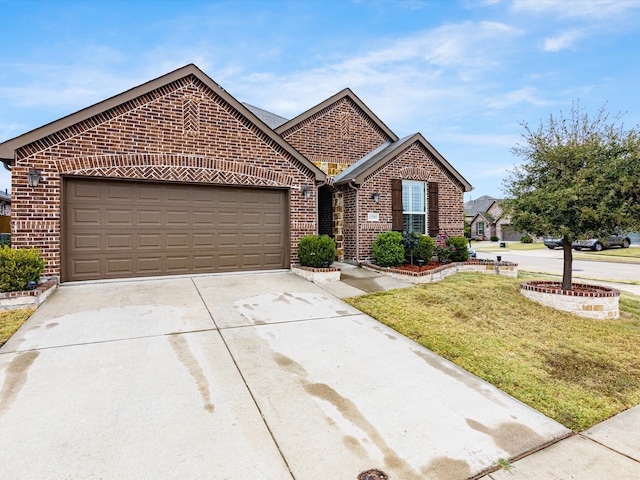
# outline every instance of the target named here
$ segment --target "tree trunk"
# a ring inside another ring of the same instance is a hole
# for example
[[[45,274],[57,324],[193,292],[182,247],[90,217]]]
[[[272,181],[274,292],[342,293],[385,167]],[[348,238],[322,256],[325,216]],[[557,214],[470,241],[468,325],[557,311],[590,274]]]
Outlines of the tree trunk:
[[[572,246],[572,242],[564,236],[563,241],[563,259],[564,257],[563,266],[563,271],[562,290],[572,290],[572,263],[573,259]]]

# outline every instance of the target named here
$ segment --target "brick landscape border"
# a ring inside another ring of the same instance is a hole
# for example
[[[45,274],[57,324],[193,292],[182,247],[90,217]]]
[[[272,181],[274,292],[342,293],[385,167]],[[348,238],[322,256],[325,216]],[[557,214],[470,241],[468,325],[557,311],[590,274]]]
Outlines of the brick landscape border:
[[[56,278],[52,278],[40,284],[33,290],[0,293],[0,310],[9,310],[23,308],[37,307],[45,301],[58,286],[58,282]]]
[[[577,283],[571,284],[576,290],[561,290],[561,283],[556,281],[538,281],[534,280],[520,283],[520,294],[540,304],[588,318],[599,319],[619,319],[619,301],[620,291],[616,289],[602,286]]]
[[[426,270],[419,272],[413,272],[391,267],[381,267],[373,264],[363,263],[362,267],[391,277],[401,279],[418,284],[436,282],[456,273],[463,272],[476,272],[486,274],[503,275],[513,277],[517,277],[518,273],[518,264],[504,261],[498,262],[487,260],[476,260],[478,261],[460,262],[456,262],[443,265],[434,269]]]
[[[341,269],[337,267],[317,268],[309,267],[298,265],[292,265],[291,268],[292,272],[314,283],[320,283],[336,281],[340,281]]]

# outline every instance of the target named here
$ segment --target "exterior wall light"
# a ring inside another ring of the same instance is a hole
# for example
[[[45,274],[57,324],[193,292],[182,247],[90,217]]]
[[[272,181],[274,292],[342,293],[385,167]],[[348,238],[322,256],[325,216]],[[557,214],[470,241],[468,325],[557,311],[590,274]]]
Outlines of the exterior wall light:
[[[381,194],[378,192],[373,192],[370,198],[377,204],[379,204],[381,199]]]
[[[301,189],[301,192],[305,198],[305,200],[309,200],[311,196],[312,192],[311,188],[307,186],[303,186]]]
[[[27,182],[29,187],[37,187],[40,182],[42,178],[41,172],[37,170],[33,167],[27,174]]]

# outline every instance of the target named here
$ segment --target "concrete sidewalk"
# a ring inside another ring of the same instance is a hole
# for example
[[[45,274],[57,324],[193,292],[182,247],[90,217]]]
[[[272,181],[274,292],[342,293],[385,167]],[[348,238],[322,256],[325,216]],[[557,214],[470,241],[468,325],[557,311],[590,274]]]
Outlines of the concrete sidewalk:
[[[563,480],[567,479],[600,480],[640,479],[640,406],[637,406],[593,427],[579,434],[574,435],[534,452],[530,452],[509,464],[506,469],[501,469],[482,477],[482,480]],[[337,264],[342,270],[342,281],[331,284],[322,284],[323,288],[342,298],[396,288],[413,287],[410,283],[385,277],[353,265]],[[594,282],[640,295],[639,286],[609,282]]]
[[[345,269],[345,280],[321,288],[288,272],[279,272],[71,284],[61,286],[0,351],[0,459],[5,479],[92,478],[182,478],[316,480],[322,478],[356,480],[361,472],[376,468],[393,480],[470,478],[494,468],[500,459],[518,458],[508,478],[640,478],[638,413],[634,409],[579,436],[557,441],[573,434],[569,430],[335,298],[369,290],[403,286],[354,267]],[[609,476],[589,477],[579,462],[588,464],[589,458],[604,462]],[[497,471],[485,478],[507,478]]]

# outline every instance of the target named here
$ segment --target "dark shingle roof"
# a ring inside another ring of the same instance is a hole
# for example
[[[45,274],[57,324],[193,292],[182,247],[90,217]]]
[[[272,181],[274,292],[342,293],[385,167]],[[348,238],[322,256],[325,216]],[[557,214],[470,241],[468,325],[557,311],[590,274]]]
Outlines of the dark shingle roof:
[[[478,198],[464,203],[464,209],[465,215],[475,215],[478,213],[487,211],[493,201],[498,200],[494,198],[486,195]]]
[[[249,104],[245,102],[242,102],[243,105],[261,120],[271,128],[275,129],[289,120],[278,115],[255,106]]]

